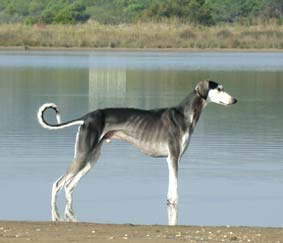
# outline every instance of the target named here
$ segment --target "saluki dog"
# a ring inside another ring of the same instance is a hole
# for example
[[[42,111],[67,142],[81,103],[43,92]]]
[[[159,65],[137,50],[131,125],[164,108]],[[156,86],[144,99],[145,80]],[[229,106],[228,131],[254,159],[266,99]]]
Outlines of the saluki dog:
[[[56,221],[61,219],[57,209],[56,202],[57,194],[64,186],[66,197],[65,219],[69,221],[75,221],[75,218],[72,207],[72,193],[79,181],[95,164],[98,159],[103,142],[113,139],[118,139],[126,141],[134,145],[145,154],[154,157],[166,157],[169,170],[169,182],[167,198],[168,220],[169,225],[176,225],[178,212],[178,194],[177,190],[178,164],[189,143],[190,137],[193,132],[202,110],[207,104],[211,102],[223,105],[235,104],[237,100],[224,91],[223,87],[215,82],[208,80],[204,80],[199,82],[191,94],[184,99],[181,103],[174,107],[150,110],[146,110],[130,108],[113,108],[99,109],[89,113],[77,119],[66,122],[61,122],[59,111],[56,105],[52,103],[45,104],[40,107],[38,113],[38,120],[42,127],[53,130],[60,129],[76,125],[79,126],[76,138],[74,159],[65,174],[56,180],[53,185],[51,199],[52,219]],[[56,112],[57,124],[50,124],[44,118],[44,112],[50,108]]]

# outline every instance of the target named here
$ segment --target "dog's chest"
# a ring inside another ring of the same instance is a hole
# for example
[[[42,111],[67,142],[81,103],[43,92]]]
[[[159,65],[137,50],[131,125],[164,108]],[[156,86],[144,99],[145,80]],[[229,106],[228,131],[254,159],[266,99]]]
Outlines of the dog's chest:
[[[182,137],[181,144],[181,155],[185,152],[188,146],[189,142],[189,136],[190,138],[189,133],[190,132],[186,132]]]

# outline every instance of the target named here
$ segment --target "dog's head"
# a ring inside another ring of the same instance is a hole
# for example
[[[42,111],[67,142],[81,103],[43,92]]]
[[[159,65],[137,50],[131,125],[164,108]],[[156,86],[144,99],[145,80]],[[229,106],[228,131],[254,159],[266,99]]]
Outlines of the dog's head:
[[[233,97],[224,91],[223,86],[213,81],[207,80],[203,80],[205,81],[200,81],[195,88],[195,90],[200,97],[204,99],[208,102],[211,102],[223,105],[228,105],[235,104],[237,101],[237,99]]]

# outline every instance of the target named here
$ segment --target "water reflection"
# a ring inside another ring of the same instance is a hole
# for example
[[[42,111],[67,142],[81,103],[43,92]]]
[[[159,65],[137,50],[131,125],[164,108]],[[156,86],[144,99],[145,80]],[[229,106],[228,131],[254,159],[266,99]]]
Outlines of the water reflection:
[[[89,72],[89,107],[91,111],[95,107],[99,107],[103,106],[107,107],[111,107],[115,106],[115,102],[113,105],[113,99],[122,103],[125,103],[126,99],[127,83],[127,71],[118,69],[97,69],[91,68]]]

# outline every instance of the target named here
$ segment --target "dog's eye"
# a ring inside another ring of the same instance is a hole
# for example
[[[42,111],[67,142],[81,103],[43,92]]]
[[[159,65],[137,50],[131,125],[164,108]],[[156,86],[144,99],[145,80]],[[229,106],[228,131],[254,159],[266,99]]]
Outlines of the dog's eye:
[[[223,91],[223,88],[222,87],[218,87],[217,89],[219,92]]]

